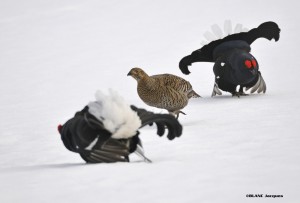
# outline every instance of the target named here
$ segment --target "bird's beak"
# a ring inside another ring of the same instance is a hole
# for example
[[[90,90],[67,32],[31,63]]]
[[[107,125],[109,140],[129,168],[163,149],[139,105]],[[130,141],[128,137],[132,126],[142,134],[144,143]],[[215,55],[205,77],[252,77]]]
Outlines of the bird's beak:
[[[131,76],[131,71],[129,71],[129,74],[128,72],[127,76]]]

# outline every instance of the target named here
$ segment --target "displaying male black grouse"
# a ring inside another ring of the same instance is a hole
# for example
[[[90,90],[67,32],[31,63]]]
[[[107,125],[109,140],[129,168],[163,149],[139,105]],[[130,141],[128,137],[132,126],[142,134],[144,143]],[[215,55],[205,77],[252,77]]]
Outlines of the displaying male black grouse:
[[[168,114],[156,114],[143,109],[138,108],[134,106],[130,106],[125,103],[120,96],[113,92],[110,92],[110,95],[105,95],[98,91],[96,94],[96,101],[90,103],[82,110],[78,112],[64,124],[57,127],[64,145],[70,151],[77,153],[88,163],[101,163],[124,162],[129,162],[129,156],[131,153],[135,153],[141,157],[147,162],[151,162],[144,154],[140,138],[138,129],[148,125],[156,124],[157,128],[157,135],[162,136],[167,128],[168,132],[167,136],[170,141],[171,140],[182,135],[182,127],[176,118]]]
[[[223,94],[219,89],[229,92],[234,96],[247,95],[243,92],[244,86],[247,90],[251,88],[251,93],[258,92],[266,93],[266,84],[259,70],[258,62],[250,52],[251,48],[250,46],[257,38],[265,38],[269,40],[275,39],[275,41],[278,41],[280,36],[280,29],[275,22],[266,22],[247,32],[243,32],[229,35],[221,39],[213,41],[180,60],[179,67],[184,74],[189,74],[190,72],[188,66],[195,62],[215,62],[213,69],[215,76],[215,82],[212,94],[212,96]],[[240,86],[239,91],[235,90]]]

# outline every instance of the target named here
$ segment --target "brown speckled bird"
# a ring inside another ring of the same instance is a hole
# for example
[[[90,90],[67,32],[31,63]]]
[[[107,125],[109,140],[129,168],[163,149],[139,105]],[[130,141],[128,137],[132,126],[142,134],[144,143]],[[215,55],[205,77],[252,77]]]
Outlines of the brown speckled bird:
[[[137,86],[137,91],[139,96],[147,105],[168,110],[168,112],[178,118],[179,113],[186,114],[180,110],[188,104],[188,100],[193,97],[194,98],[201,97],[192,89],[192,85],[187,81],[177,76],[170,74],[164,74],[149,76],[140,68],[132,68],[127,75],[132,77],[137,80],[138,85]]]

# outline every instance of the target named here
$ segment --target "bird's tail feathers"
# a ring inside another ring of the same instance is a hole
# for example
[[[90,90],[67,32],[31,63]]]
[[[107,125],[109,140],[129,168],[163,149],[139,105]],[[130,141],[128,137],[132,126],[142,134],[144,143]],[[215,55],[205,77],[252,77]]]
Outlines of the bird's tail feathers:
[[[203,34],[206,40],[203,40],[201,43],[203,46],[208,44],[213,41],[224,38],[225,37],[232,34],[243,32],[247,32],[249,30],[246,28],[242,26],[244,25],[240,24],[236,24],[236,25],[233,29],[233,26],[231,20],[226,20],[224,23],[224,27],[223,31],[222,28],[217,24],[215,24],[211,26],[211,30],[207,31]]]
[[[188,93],[188,98],[199,98],[200,96],[200,98],[202,97],[198,94],[193,90]]]
[[[152,163],[152,161],[146,157],[143,149],[141,145],[138,144],[136,150],[135,149],[135,154],[136,154],[140,157],[147,163]]]
[[[247,92],[250,88],[251,90],[250,92],[251,94],[256,92],[257,90],[257,93],[261,93],[261,92],[265,93],[267,88],[266,85],[266,84],[262,76],[261,77],[261,73],[259,73],[258,80],[254,86],[246,88],[246,90]]]
[[[159,136],[163,136],[165,132],[165,129],[168,129],[168,134],[167,136],[169,140],[172,140],[177,137],[180,137],[182,133],[182,127],[178,120],[174,117],[172,115],[164,114],[159,114],[150,112],[144,109],[138,108],[132,105],[131,108],[135,111],[136,111],[142,122],[142,126],[139,128],[141,128],[147,125],[151,125],[155,123],[157,127],[157,133]]]

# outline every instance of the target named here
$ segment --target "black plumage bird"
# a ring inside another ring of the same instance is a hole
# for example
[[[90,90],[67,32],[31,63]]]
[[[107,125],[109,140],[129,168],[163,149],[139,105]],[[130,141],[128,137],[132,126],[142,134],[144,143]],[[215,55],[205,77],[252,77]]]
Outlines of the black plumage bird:
[[[244,87],[247,90],[251,88],[251,93],[257,92],[261,92],[265,93],[266,89],[266,85],[262,76],[259,70],[258,62],[250,52],[251,48],[250,46],[257,38],[265,38],[269,40],[275,39],[275,41],[278,41],[280,36],[280,29],[275,22],[266,22],[247,32],[243,32],[229,35],[221,39],[213,41],[199,49],[194,51],[191,55],[186,56],[182,58],[179,64],[180,69],[185,75],[190,73],[188,66],[196,62],[213,62],[215,63],[213,68],[215,76],[215,84],[213,89],[212,96],[223,94],[219,89],[229,92],[234,96],[246,95],[243,91]],[[238,93],[236,89],[239,85],[240,87]]]
[[[129,162],[129,156],[131,153],[135,153],[141,157],[147,162],[151,162],[144,154],[141,141],[139,137],[139,129],[147,125],[151,125],[155,123],[157,127],[157,133],[160,137],[165,134],[165,129],[169,129],[167,136],[170,141],[177,137],[181,136],[182,132],[182,127],[178,121],[172,115],[164,114],[156,114],[143,109],[128,105],[117,95],[114,92],[107,96],[97,91],[95,102],[91,102],[82,110],[78,112],[64,124],[57,127],[64,145],[70,151],[77,153],[88,163],[101,163],[124,162]]]

